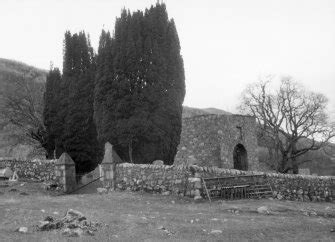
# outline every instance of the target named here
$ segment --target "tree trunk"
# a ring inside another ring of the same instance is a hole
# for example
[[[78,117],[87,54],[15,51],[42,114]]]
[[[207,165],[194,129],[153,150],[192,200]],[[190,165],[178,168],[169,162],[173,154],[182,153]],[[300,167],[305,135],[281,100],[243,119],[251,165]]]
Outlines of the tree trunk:
[[[130,163],[134,163],[133,161],[133,157],[132,154],[133,156],[132,151],[133,153],[132,144],[132,138],[131,138],[128,145],[128,149],[129,155]]]
[[[291,158],[292,164],[293,175],[294,174],[298,174],[299,172],[299,166],[295,157],[293,158]],[[292,144],[292,155],[295,155],[297,151],[296,149],[296,145],[294,144]]]
[[[293,158],[292,161],[292,166],[293,174],[299,174],[299,167],[295,158]]]
[[[288,161],[288,157],[287,154],[283,154],[282,158],[280,162],[280,166],[279,171],[281,173],[286,173],[290,170],[289,169],[287,166]]]

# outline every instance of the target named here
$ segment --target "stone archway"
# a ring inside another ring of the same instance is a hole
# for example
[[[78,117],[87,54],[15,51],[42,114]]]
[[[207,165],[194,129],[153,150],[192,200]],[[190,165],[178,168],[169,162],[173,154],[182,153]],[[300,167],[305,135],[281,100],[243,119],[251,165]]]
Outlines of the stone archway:
[[[244,171],[248,170],[248,161],[247,152],[245,148],[242,144],[238,143],[234,148],[233,153],[234,169],[240,170],[244,170]]]

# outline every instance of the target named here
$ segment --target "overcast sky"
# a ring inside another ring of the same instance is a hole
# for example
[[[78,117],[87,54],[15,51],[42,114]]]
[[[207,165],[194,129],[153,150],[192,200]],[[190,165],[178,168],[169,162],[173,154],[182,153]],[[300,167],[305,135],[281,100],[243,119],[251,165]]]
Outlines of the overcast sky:
[[[257,81],[260,76],[271,74],[278,76],[289,75],[301,82],[309,89],[323,93],[331,100],[330,109],[335,111],[335,0],[230,0],[165,0],[169,16],[175,20],[180,40],[185,65],[186,81],[186,92],[185,105],[195,107],[214,107],[235,112],[241,92],[247,84]],[[84,30],[90,34],[93,47],[97,49],[101,29],[113,30],[115,18],[120,15],[121,8],[125,7],[133,11],[146,8],[157,1],[151,0],[70,0],[0,0],[0,57],[18,60],[43,69],[49,69],[50,61],[61,68],[62,62],[62,43],[65,30],[73,32]]]

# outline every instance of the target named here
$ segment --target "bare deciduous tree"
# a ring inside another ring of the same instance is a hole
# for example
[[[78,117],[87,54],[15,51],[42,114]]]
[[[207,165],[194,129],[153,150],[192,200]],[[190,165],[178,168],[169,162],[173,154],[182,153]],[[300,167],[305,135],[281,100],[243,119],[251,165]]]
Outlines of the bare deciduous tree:
[[[5,76],[4,86],[0,92],[0,99],[1,103],[0,108],[0,127],[6,127],[10,130],[9,134],[12,145],[23,144],[33,145],[37,149],[44,147],[46,144],[46,133],[42,118],[43,106],[44,80],[40,79],[44,77],[35,70],[26,70],[23,74],[11,73]]]
[[[268,77],[266,81],[261,81],[246,88],[242,95],[242,103],[239,109],[244,113],[254,115],[258,121],[261,135],[271,149],[275,169],[280,172],[285,173],[291,170],[297,175],[300,163],[296,159],[311,150],[317,150],[327,145],[330,140],[335,136],[335,131],[334,124],[329,122],[329,118],[326,112],[326,108],[328,101],[324,95],[318,93],[307,91],[300,85],[289,78],[282,78],[279,89],[275,90],[270,88],[272,77]]]

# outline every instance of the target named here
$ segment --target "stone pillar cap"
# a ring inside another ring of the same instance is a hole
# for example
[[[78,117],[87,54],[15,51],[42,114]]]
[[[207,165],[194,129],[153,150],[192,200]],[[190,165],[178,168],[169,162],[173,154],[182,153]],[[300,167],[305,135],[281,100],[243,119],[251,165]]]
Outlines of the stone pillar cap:
[[[74,166],[75,164],[71,157],[65,152],[59,157],[60,158],[56,161],[55,165],[63,165],[72,166],[72,165]]]
[[[105,151],[103,160],[101,164],[108,164],[117,163],[121,163],[123,162],[116,152],[113,148],[113,144],[112,146],[109,142],[106,142],[105,145]]]

